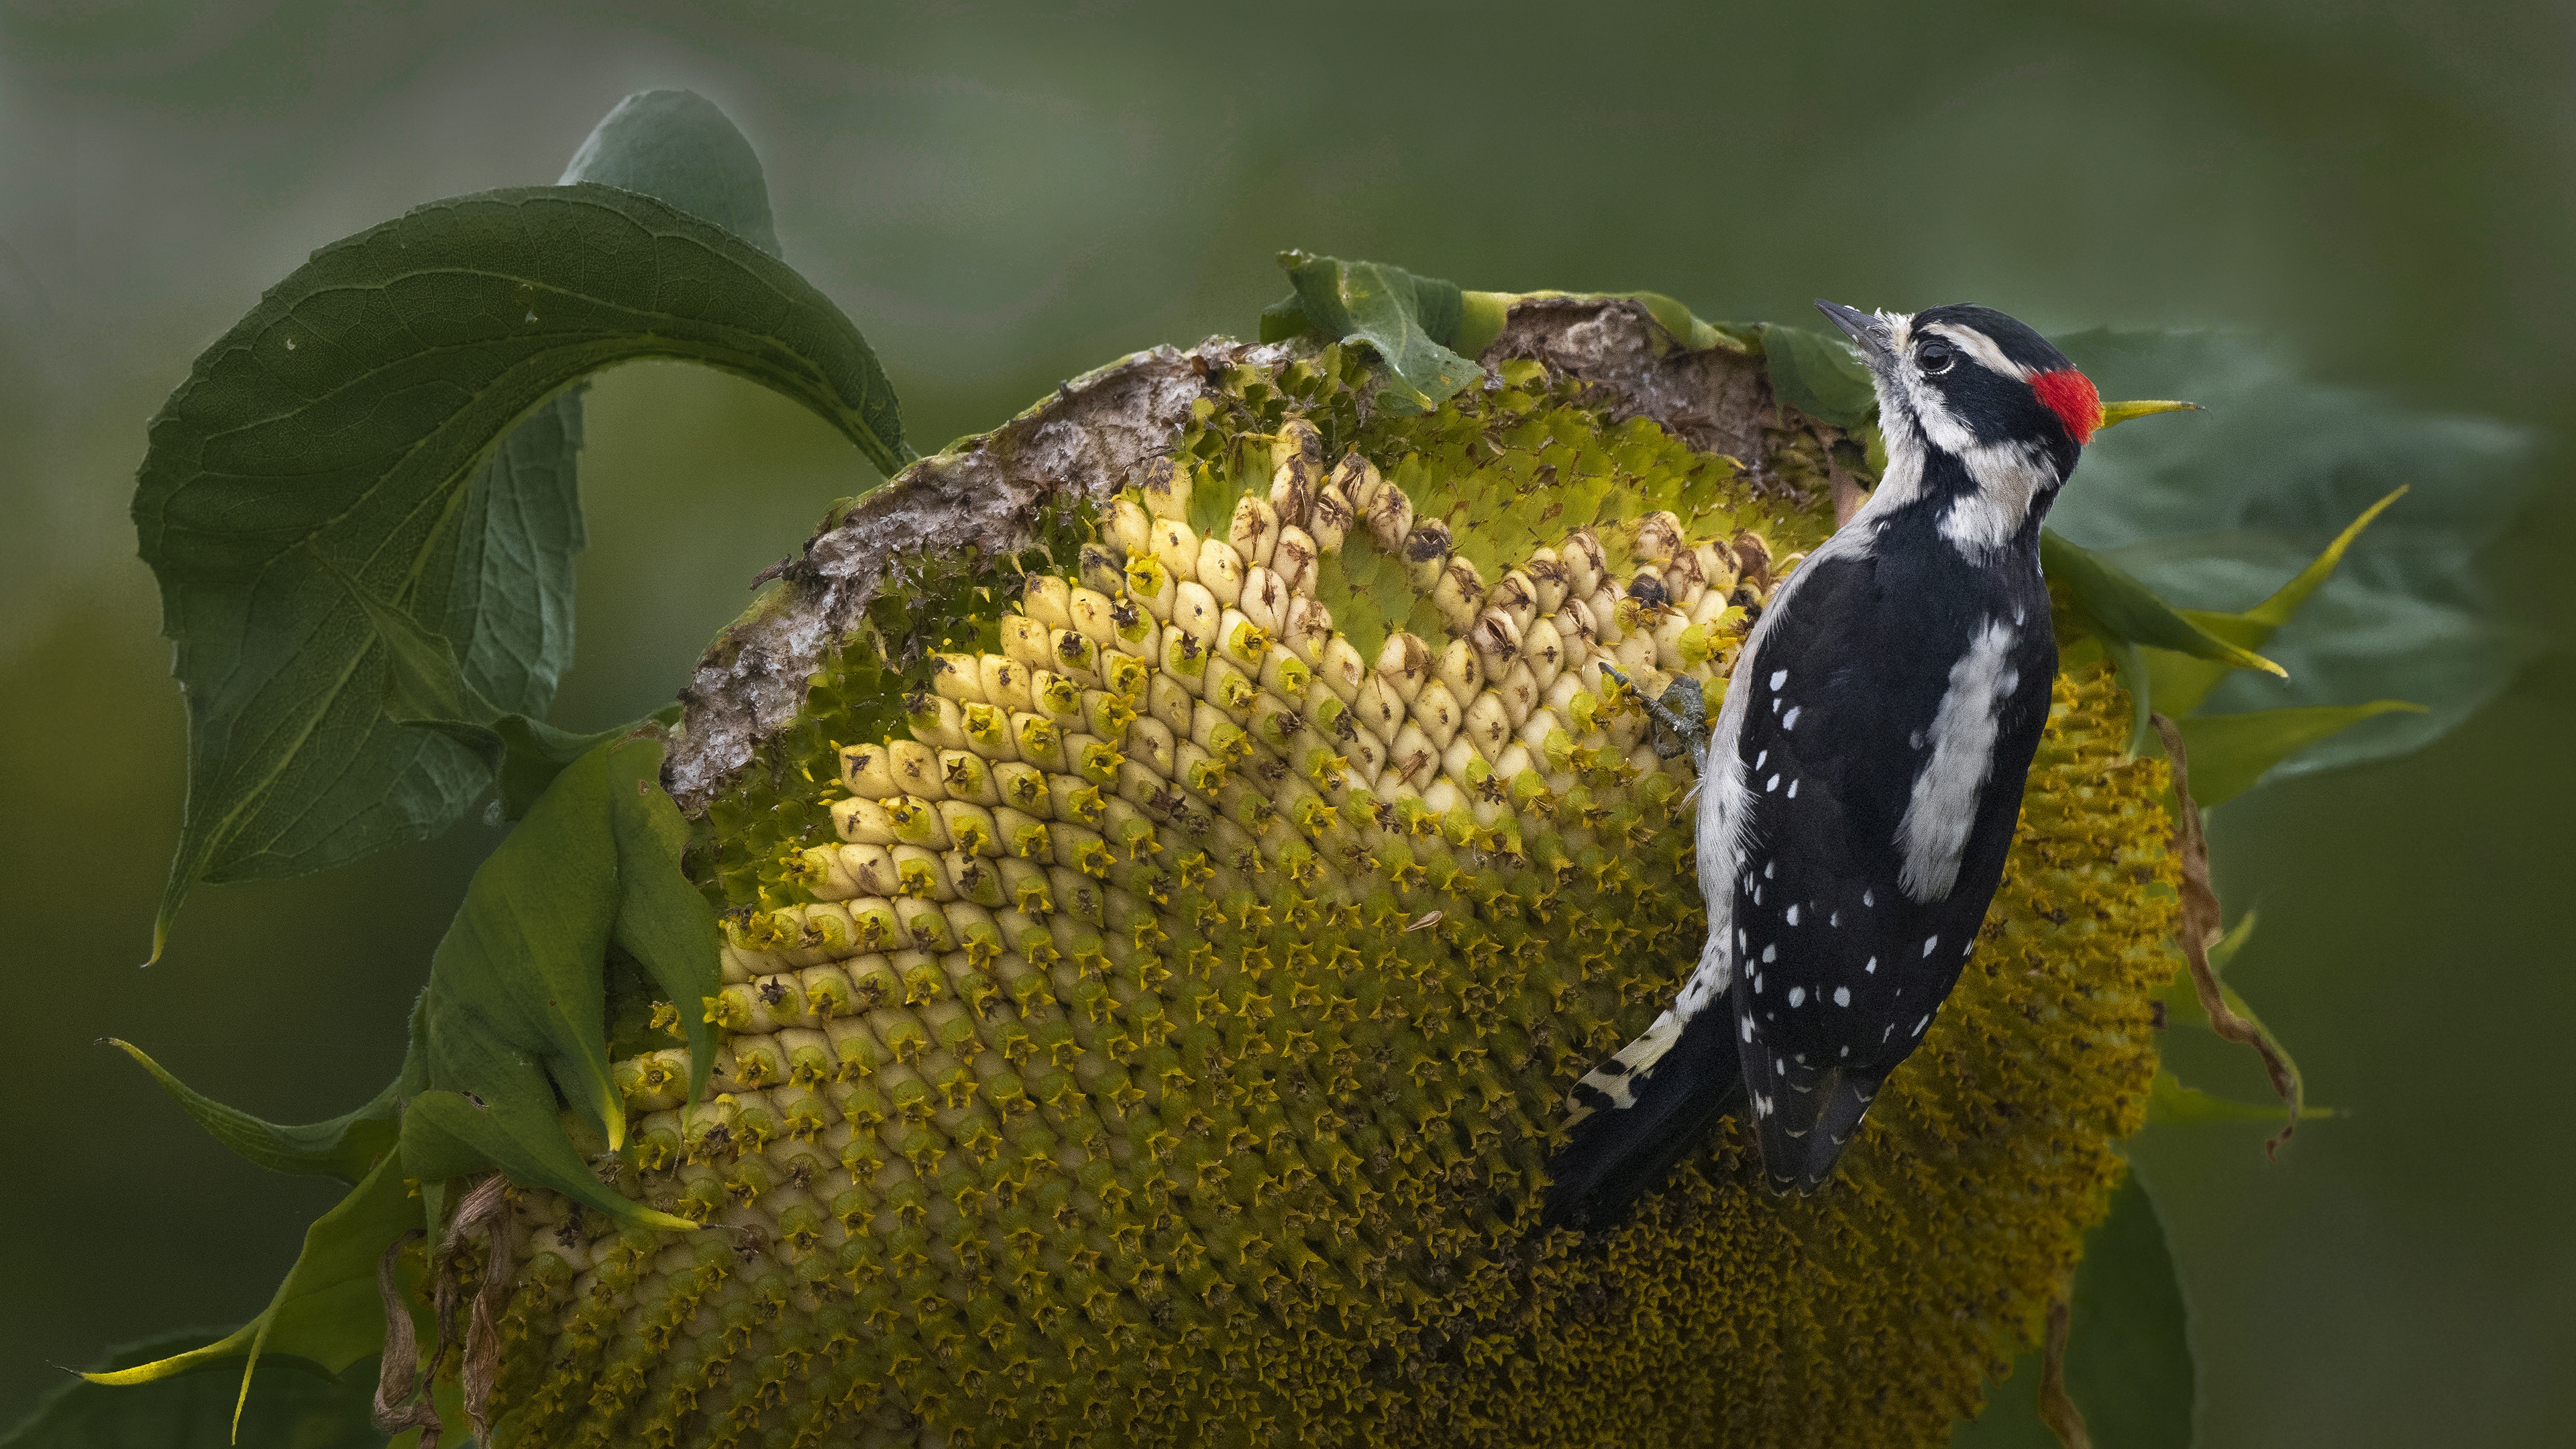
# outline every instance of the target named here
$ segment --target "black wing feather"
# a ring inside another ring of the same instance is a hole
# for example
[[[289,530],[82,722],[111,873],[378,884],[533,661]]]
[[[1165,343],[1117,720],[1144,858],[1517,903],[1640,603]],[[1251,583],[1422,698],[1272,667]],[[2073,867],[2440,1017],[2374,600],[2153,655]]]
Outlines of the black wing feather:
[[[1660,1185],[1679,1161],[1708,1142],[1722,1114],[1740,1102],[1744,1088],[1733,1024],[1728,1012],[1712,1008],[1685,1022],[1676,1041],[1645,1076],[1631,1079],[1632,1105],[1620,1109],[1603,1100],[1588,1103],[1594,1110],[1570,1129],[1570,1140],[1548,1164],[1551,1178],[1542,1219],[1543,1226],[1585,1228],[1610,1225],[1622,1219],[1639,1196]],[[1594,1089],[1578,1086],[1578,1097]]]

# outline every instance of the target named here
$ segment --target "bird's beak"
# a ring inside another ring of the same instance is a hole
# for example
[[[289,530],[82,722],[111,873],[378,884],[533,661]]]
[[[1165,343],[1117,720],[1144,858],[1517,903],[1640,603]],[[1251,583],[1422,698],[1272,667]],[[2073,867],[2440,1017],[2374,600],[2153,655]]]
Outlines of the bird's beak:
[[[1817,299],[1814,305],[1829,318],[1874,362],[1885,359],[1889,355],[1887,323],[1880,318],[1847,306]]]

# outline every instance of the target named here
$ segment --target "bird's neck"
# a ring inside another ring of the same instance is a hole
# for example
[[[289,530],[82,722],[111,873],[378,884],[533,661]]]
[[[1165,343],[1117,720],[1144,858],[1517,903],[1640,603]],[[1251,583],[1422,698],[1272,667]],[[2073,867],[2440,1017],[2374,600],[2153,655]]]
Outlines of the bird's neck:
[[[2025,442],[1972,443],[1955,450],[1932,445],[1913,427],[1901,426],[1888,431],[1889,463],[1877,488],[1852,525],[1911,530],[1920,528],[1971,559],[1987,559],[1999,553],[2036,553],[2038,532],[2062,482],[2060,460],[2048,449]]]

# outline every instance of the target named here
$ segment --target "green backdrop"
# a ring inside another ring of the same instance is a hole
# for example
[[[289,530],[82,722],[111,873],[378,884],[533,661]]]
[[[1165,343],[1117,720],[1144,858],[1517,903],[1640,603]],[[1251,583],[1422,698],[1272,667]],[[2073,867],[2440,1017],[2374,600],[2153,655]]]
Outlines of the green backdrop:
[[[1989,7],[1974,21],[1920,6],[1796,7],[1796,18],[1712,15],[1713,7],[941,6],[463,3],[428,6],[0,0],[0,1112],[13,1165],[0,1174],[0,1424],[110,1342],[255,1313],[332,1189],[229,1159],[99,1036],[131,1038],[192,1084],[259,1114],[298,1120],[355,1105],[388,1076],[432,945],[494,833],[475,826],[325,878],[200,890],[161,965],[138,970],[182,803],[181,709],[126,511],[146,419],[198,351],[314,247],[440,195],[551,180],[596,119],[629,90],[683,84],[721,103],[762,151],[787,256],[844,306],[884,356],[921,445],[993,424],[1070,373],[1143,345],[1253,329],[1283,246],[1392,261],[1480,288],[1661,289],[1708,317],[1797,318],[1818,294],[1870,307],[1984,300],[2042,326],[2214,324],[2277,339],[2312,376],[2563,433],[2576,402],[2570,170],[2576,151],[2576,22],[2562,9],[2499,7],[2476,19],[2394,4]],[[2270,787],[2222,811],[2216,830],[2230,908],[2260,905],[2265,926],[2232,971],[2345,1120],[2313,1124],[2269,1167],[2255,1127],[2159,1131],[2138,1155],[2163,1203],[2198,1316],[2205,1445],[2540,1443],[2576,1405],[2576,1261],[2559,1093],[2576,1012],[2565,727],[2576,514],[2553,446],[2541,498],[2493,565],[2514,610],[2552,650],[2474,723],[2420,756]],[[553,718],[595,728],[668,700],[700,646],[866,466],[818,420],[745,384],[672,366],[632,366],[591,390],[578,659]],[[2251,1062],[2182,1039],[2185,1078],[2259,1100]]]

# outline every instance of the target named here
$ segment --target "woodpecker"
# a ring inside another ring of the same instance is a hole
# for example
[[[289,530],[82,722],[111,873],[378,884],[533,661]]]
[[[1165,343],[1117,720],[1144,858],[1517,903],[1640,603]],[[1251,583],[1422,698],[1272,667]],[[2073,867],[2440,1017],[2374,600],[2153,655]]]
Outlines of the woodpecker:
[[[1696,965],[1669,1011],[1570,1090],[1569,1140],[1553,1160],[1545,1220],[1575,1226],[1608,1226],[1698,1145],[1731,1102],[1749,1100],[1767,1178],[1777,1190],[1811,1192],[1824,1185],[1885,1080],[1921,1041],[1969,956],[2005,864],[2027,775],[2048,711],[2058,656],[2039,558],[2040,525],[2104,414],[2095,386],[2037,332],[1993,308],[1964,304],[1875,316],[1820,300],[1817,304],[1853,341],[1872,372],[1889,462],[1870,500],[1784,582],[1740,650],[1715,724],[1695,746],[1697,871],[1710,929]],[[1689,733],[1695,721],[1656,711],[1667,730]]]

